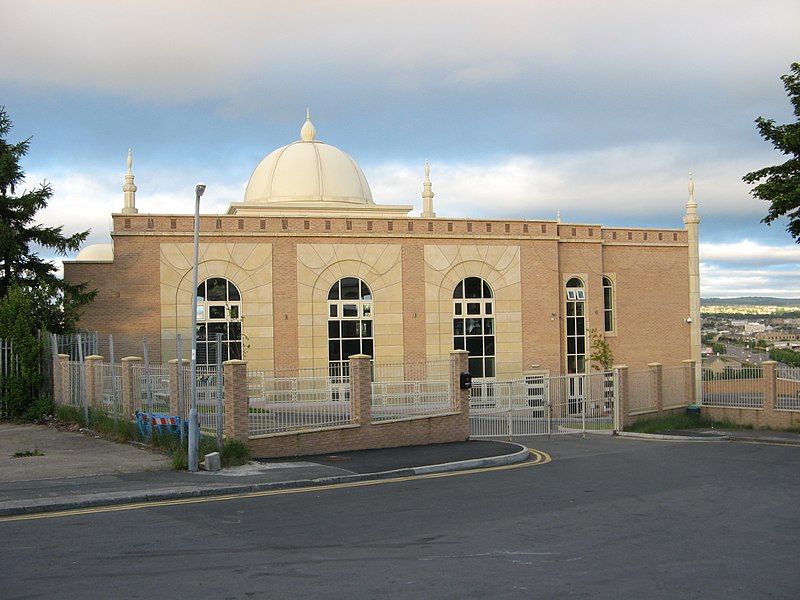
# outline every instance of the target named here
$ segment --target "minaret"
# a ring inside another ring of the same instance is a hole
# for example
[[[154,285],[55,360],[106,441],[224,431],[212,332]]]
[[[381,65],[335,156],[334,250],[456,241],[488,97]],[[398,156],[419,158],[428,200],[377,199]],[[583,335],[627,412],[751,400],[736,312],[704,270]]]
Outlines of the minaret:
[[[124,193],[124,205],[122,211],[123,214],[136,214],[138,211],[135,206],[135,195],[137,188],[134,182],[134,176],[132,172],[132,154],[130,148],[127,157],[127,171],[125,177],[125,183],[122,189]]]
[[[700,405],[702,401],[701,358],[701,330],[700,297],[699,250],[699,226],[700,220],[697,213],[697,205],[694,198],[694,184],[691,172],[690,171],[688,182],[689,197],[686,206],[686,213],[683,219],[687,233],[688,243],[689,302],[689,318],[691,350],[690,358],[695,362],[696,369],[695,376],[695,404]]]
[[[435,218],[435,214],[433,211],[433,202],[434,194],[432,191],[432,184],[429,176],[430,174],[430,167],[428,162],[426,159],[424,170],[425,175],[424,188],[422,195],[423,203],[423,210],[420,217],[427,218]]]

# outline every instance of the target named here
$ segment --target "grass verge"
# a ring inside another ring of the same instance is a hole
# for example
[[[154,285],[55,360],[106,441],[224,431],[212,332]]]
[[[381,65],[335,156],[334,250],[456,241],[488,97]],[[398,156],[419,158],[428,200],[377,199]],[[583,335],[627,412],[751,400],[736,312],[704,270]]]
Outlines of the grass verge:
[[[752,429],[752,426],[740,425],[730,421],[714,421],[703,416],[691,415],[687,415],[683,413],[676,413],[662,417],[651,419],[644,419],[637,421],[632,425],[626,426],[625,431],[644,433],[666,433],[672,430],[693,429]]]

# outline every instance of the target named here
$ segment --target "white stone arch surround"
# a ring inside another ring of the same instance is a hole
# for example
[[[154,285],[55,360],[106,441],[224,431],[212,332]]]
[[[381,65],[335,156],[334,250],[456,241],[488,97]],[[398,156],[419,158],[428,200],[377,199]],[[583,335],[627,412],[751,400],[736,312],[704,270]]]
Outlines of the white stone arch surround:
[[[458,245],[425,245],[426,352],[429,360],[447,356],[452,349],[453,341],[452,319],[454,287],[463,279],[472,276],[483,278],[491,287],[495,296],[496,378],[517,377],[522,374],[522,316],[520,258],[520,246]]]
[[[242,314],[243,350],[245,358],[255,370],[274,370],[272,248],[271,244],[257,243],[201,243],[199,247],[198,282],[213,277],[222,277],[234,283],[240,291],[242,301]],[[175,336],[179,331],[184,339],[184,356],[188,357],[190,351],[192,287],[192,267],[193,247],[192,243],[161,243],[160,248],[160,284],[162,356],[168,359],[175,357]]]
[[[361,278],[369,287],[373,296],[373,318],[375,357],[380,363],[399,363],[403,361],[403,316],[401,248],[400,244],[299,244],[297,248],[298,346],[299,368],[327,369],[328,355],[328,312],[328,294],[331,287],[338,280],[349,276]]]

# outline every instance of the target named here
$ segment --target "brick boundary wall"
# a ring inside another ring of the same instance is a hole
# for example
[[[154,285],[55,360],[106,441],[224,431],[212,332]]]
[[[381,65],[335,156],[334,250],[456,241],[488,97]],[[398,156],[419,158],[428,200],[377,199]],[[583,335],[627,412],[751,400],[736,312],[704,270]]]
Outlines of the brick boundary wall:
[[[686,407],[694,403],[695,395],[695,361],[685,359],[682,363],[684,369],[683,376],[683,387],[684,403],[667,407],[663,406],[664,375],[662,363],[649,363],[648,368],[650,372],[652,390],[654,397],[654,408],[630,412],[630,400],[629,371],[627,365],[615,365],[614,369],[618,376],[617,411],[615,415],[615,427],[619,432],[639,420],[660,418],[678,411],[683,411]]]
[[[787,429],[800,427],[800,410],[777,409],[778,392],[777,375],[777,361],[763,361],[762,366],[762,377],[757,379],[722,381],[703,381],[704,390],[723,392],[746,388],[746,391],[759,392],[763,393],[763,408],[702,406],[701,411],[710,419],[721,421],[732,421],[740,425],[745,425],[761,429]],[[800,399],[800,382],[790,382],[791,391]]]
[[[469,390],[459,390],[460,374],[468,371],[468,354],[464,351],[452,351],[450,358],[449,383],[450,397],[454,407],[452,413],[436,416],[413,417],[381,422],[371,422],[372,395],[370,357],[363,355],[350,356],[351,412],[352,422],[344,426],[317,431],[288,432],[250,437],[248,431],[249,404],[246,375],[246,363],[242,361],[228,361],[224,363],[225,375],[226,437],[246,442],[250,446],[253,456],[263,458],[309,455],[362,449],[383,448],[461,441],[469,439]]]

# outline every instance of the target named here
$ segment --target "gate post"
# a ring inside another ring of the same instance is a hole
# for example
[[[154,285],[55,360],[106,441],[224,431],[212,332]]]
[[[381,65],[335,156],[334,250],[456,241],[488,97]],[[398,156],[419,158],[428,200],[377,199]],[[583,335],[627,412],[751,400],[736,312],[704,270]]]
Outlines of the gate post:
[[[450,352],[450,360],[449,385],[451,408],[459,412],[461,416],[461,423],[466,434],[464,439],[468,439],[470,434],[470,418],[469,414],[470,390],[460,389],[460,379],[461,373],[469,372],[468,363],[469,353],[465,350],[454,350]]]
[[[687,405],[694,404],[696,397],[695,361],[691,359],[681,361],[684,366],[684,398]]]
[[[58,381],[57,395],[55,396],[56,402],[63,406],[64,405],[70,404],[71,385],[69,363],[71,357],[67,354],[58,354],[58,368],[54,377],[54,381]]]
[[[625,423],[628,410],[629,395],[628,376],[628,366],[623,364],[614,366],[616,385],[616,392],[614,406],[614,429],[619,432],[624,430]]]

